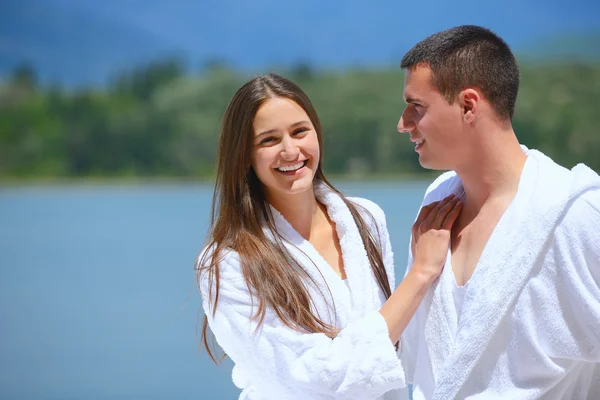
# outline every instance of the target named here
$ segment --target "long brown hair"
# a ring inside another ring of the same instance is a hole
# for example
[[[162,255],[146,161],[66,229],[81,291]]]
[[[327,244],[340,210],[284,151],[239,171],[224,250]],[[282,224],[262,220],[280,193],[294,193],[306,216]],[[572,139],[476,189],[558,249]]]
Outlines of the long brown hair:
[[[356,205],[348,200],[327,181],[322,170],[323,143],[321,123],[311,102],[301,88],[286,78],[273,74],[268,74],[251,79],[235,93],[226,110],[223,118],[218,153],[218,164],[212,205],[211,228],[207,248],[213,250],[205,252],[196,265],[197,274],[207,273],[209,285],[208,301],[212,303],[212,313],[216,312],[219,296],[220,261],[224,250],[231,249],[237,252],[241,261],[241,269],[250,293],[258,306],[252,319],[262,323],[267,307],[271,308],[286,326],[302,332],[335,334],[336,330],[310,311],[312,302],[305,285],[306,280],[310,278],[301,265],[287,250],[275,228],[271,211],[261,184],[251,166],[254,131],[253,122],[258,109],[267,99],[278,97],[290,99],[302,107],[309,117],[316,131],[321,155],[314,178],[313,184],[323,183],[340,195],[350,211],[357,225],[371,265],[379,286],[387,299],[392,294],[382,257],[382,244],[379,240],[379,234],[373,233],[359,212]],[[216,362],[207,339],[208,322],[205,316],[202,332],[202,340],[210,357]],[[266,227],[272,234],[270,240],[262,230]]]

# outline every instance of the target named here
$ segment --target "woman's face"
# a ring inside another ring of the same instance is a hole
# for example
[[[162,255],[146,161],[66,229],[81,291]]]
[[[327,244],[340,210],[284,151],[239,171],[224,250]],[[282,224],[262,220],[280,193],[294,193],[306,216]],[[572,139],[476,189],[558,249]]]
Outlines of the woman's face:
[[[298,194],[313,189],[313,178],[317,170],[320,158],[320,151],[317,134],[311,121],[304,109],[294,101],[287,98],[275,97],[265,101],[259,109],[254,120],[254,137],[252,159],[252,166],[258,178],[264,186],[267,196]]]

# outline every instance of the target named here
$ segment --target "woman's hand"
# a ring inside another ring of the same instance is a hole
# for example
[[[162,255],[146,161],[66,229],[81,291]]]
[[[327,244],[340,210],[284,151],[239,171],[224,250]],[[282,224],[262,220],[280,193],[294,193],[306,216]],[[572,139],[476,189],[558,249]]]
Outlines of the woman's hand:
[[[422,208],[412,230],[413,241],[411,245],[414,261],[412,267],[400,284],[382,307],[380,311],[388,326],[391,343],[397,343],[434,280],[440,275],[446,259],[449,245],[451,229],[462,208],[462,203],[452,195],[439,202],[433,203]]]
[[[432,282],[439,276],[443,268],[447,255],[450,239],[451,229],[462,208],[462,203],[459,198],[452,194],[441,201],[432,203],[422,208],[417,219],[412,228],[412,237],[411,248],[413,255],[414,262],[412,270],[427,281]]]

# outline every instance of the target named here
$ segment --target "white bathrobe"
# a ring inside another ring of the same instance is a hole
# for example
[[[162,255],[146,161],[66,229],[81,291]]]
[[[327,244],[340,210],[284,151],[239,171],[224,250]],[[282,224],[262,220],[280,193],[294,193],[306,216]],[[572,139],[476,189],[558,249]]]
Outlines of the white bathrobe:
[[[442,400],[459,399],[593,399],[600,400],[600,177],[582,164],[569,171],[559,166],[539,151],[524,149],[528,156],[520,181],[517,194],[494,230],[467,285],[461,311],[458,315],[453,292],[457,287],[451,265],[450,251],[442,275],[430,289],[402,338],[402,357],[407,373],[407,380],[413,383],[413,398]],[[451,193],[461,194],[463,184],[454,172],[444,174],[431,185],[424,198],[423,205],[443,198]]]
[[[334,340],[323,334],[300,333],[285,326],[277,317],[272,309],[268,309],[262,324],[255,333],[256,323],[250,321],[253,311],[251,298],[242,274],[238,255],[233,251],[228,252],[220,266],[221,272],[219,301],[215,316],[205,297],[203,303],[210,327],[220,345],[235,364],[232,375],[235,385],[243,390],[239,398],[255,400],[316,399],[388,399],[400,397],[400,392],[394,390],[406,387],[403,369],[396,351],[390,340],[386,322],[378,311],[385,300],[372,271],[357,227],[348,209],[338,195],[322,186],[316,190],[317,197],[327,208],[328,214],[336,225],[347,279],[342,281],[311,244],[292,228],[282,215],[272,208],[276,227],[289,251],[302,265],[319,286],[309,285],[309,292],[316,305],[314,311],[328,322],[342,329]],[[373,233],[383,244],[383,258],[391,289],[395,288],[393,258],[383,211],[375,204],[365,199],[349,198],[355,203],[363,206],[373,217],[363,214]],[[209,291],[206,276],[200,276],[200,287],[203,297]],[[333,298],[323,299],[322,293],[329,295],[328,285]]]

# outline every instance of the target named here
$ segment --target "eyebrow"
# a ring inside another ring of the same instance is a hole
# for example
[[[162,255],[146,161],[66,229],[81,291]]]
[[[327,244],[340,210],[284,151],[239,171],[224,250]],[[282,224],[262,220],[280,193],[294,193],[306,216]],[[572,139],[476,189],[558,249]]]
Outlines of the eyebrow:
[[[422,100],[421,100],[417,98],[410,97],[406,97],[405,99],[405,103],[422,103]]]
[[[258,138],[265,135],[270,134],[277,132],[277,129],[272,129],[270,130],[264,131],[257,135],[256,138]],[[294,128],[301,125],[305,124],[309,124],[309,121],[303,120],[290,125],[290,128]]]

